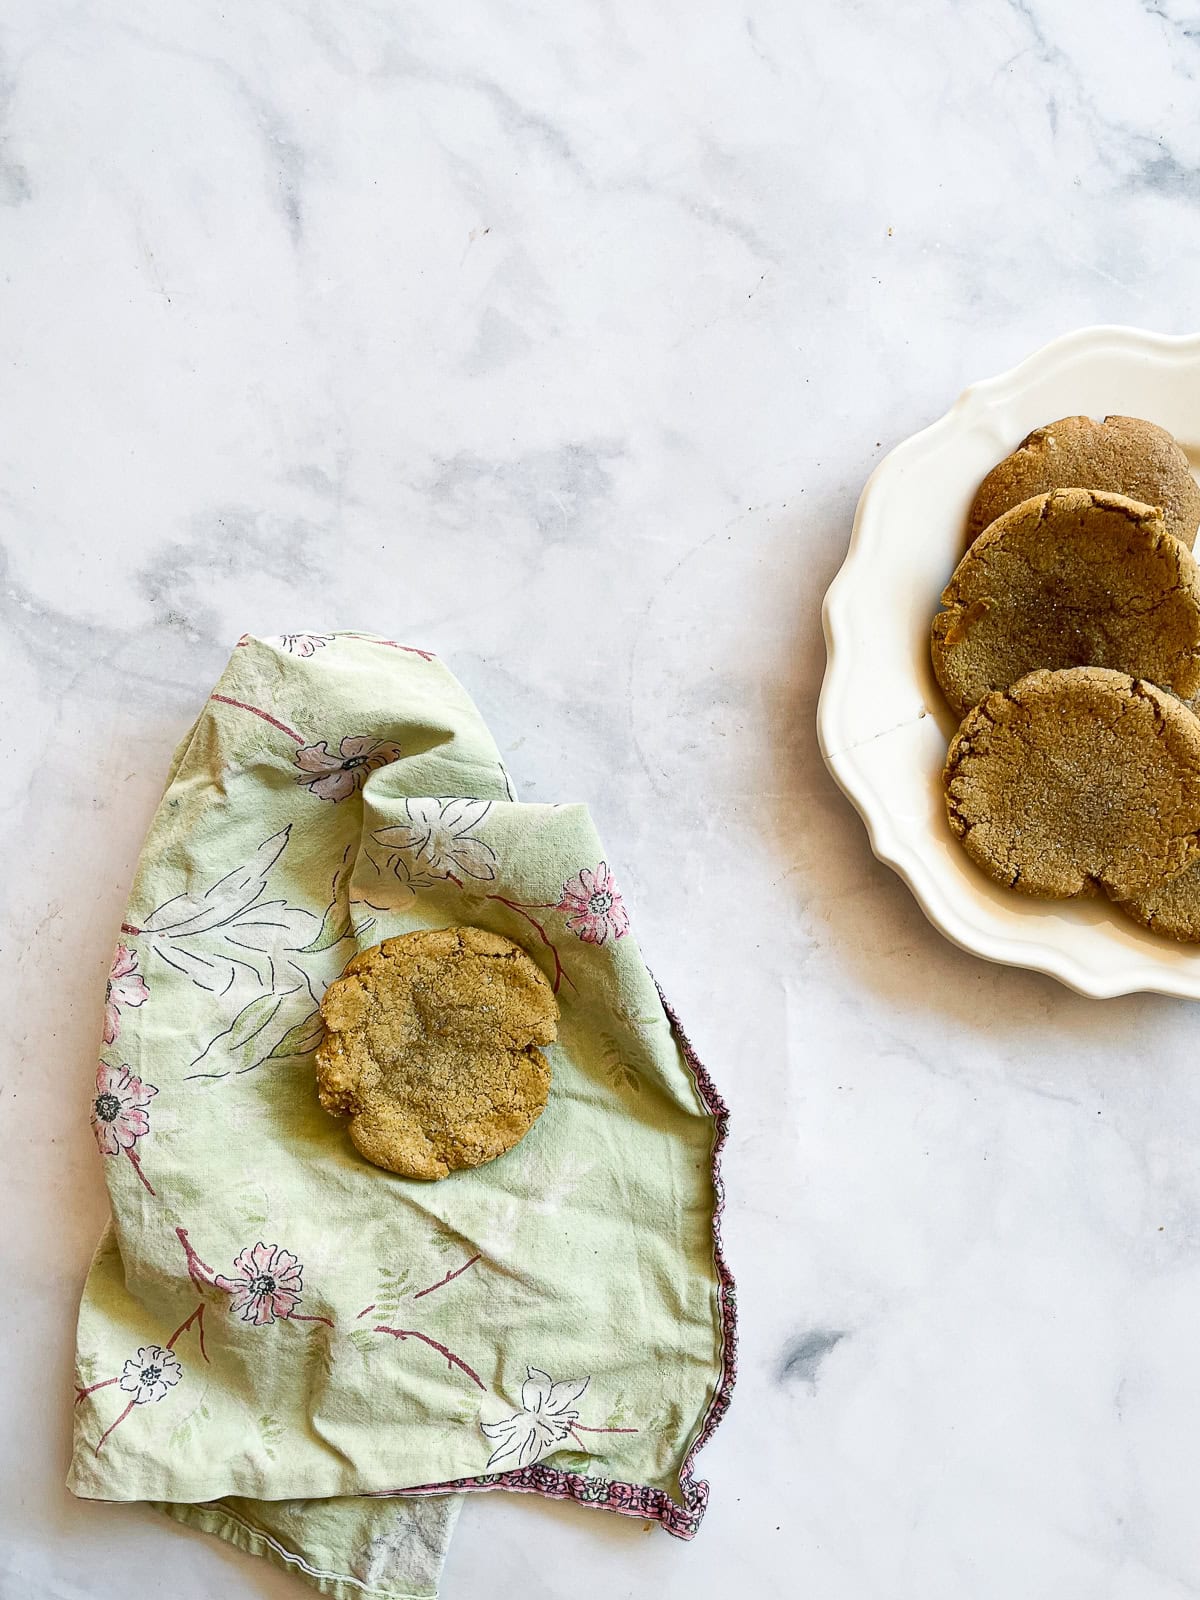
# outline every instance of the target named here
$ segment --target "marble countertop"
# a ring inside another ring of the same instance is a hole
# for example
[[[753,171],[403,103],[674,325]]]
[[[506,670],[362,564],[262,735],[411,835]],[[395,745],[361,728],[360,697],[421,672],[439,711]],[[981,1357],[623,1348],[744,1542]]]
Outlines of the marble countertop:
[[[299,1596],[296,1581],[138,1508],[74,1503],[64,1490],[74,1304],[107,1202],[83,1107],[113,935],[169,754],[240,633],[359,627],[393,633],[444,654],[483,708],[526,799],[587,799],[627,889],[643,948],[732,1106],[726,1246],[741,1289],[742,1372],[731,1412],[700,1460],[712,1507],[694,1545],[572,1508],[496,1496],[468,1499],[446,1569],[443,1597],[804,1595],[826,1600],[1176,1600],[1200,1594],[1195,1512],[1200,1406],[1200,1036],[1191,1006],[1146,996],[1101,1003],[959,953],[928,926],[824,771],[815,742],[820,597],[843,555],[857,490],[884,449],[942,412],[961,389],[1071,327],[1110,320],[1194,332],[1200,224],[1199,30],[1188,0],[818,0],[387,3],[10,0],[0,21],[0,606],[5,1048],[0,1597]]]

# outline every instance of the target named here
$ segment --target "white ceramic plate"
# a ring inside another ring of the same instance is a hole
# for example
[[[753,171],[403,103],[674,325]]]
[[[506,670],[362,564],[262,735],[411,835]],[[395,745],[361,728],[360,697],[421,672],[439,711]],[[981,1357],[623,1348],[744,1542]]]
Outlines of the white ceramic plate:
[[[942,702],[929,662],[928,633],[942,589],[962,553],[966,512],[981,478],[1033,428],[1071,414],[1144,416],[1172,431],[1195,465],[1200,461],[1200,335],[1171,337],[1120,327],[1095,327],[1062,337],[1005,374],[970,387],[943,418],[895,448],[873,472],[860,498],[847,557],[825,598],[823,614],[828,660],[818,711],[819,742],[828,768],[865,820],[875,854],[902,875],[930,920],[954,943],[987,959],[1044,971],[1085,995],[1107,997],[1143,990],[1200,999],[1200,949],[1150,935],[1098,901],[1054,902],[1027,899],[1002,889],[976,870],[948,831],[939,776],[956,721]]]

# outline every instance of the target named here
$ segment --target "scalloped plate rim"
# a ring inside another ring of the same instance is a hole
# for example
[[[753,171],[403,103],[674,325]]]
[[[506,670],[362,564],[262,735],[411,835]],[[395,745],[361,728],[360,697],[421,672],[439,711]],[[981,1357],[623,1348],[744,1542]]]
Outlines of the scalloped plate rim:
[[[1029,933],[1005,933],[970,916],[961,901],[977,912],[987,911],[983,895],[949,895],[944,875],[904,837],[888,816],[881,796],[854,756],[859,749],[902,731],[910,723],[900,723],[865,740],[842,742],[837,737],[841,705],[847,693],[845,655],[839,648],[839,634],[848,626],[847,608],[853,606],[855,567],[867,556],[881,526],[872,520],[881,487],[909,462],[952,441],[957,432],[1071,361],[1106,354],[1156,361],[1171,367],[1194,365],[1200,381],[1200,333],[1162,334],[1115,323],[1078,329],[1059,336],[1007,370],[968,385],[944,414],[895,446],[873,469],[860,495],[845,558],[825,593],[821,613],[827,660],[817,706],[818,745],[829,772],[863,819],[874,855],[901,876],[930,922],[958,947],[993,962],[1039,971],[1090,998],[1110,998],[1148,991],[1178,998],[1200,998],[1200,954],[1184,967],[1189,949],[1165,940],[1163,957],[1133,954],[1100,972],[1079,958],[1066,944],[1040,936],[1032,922]]]

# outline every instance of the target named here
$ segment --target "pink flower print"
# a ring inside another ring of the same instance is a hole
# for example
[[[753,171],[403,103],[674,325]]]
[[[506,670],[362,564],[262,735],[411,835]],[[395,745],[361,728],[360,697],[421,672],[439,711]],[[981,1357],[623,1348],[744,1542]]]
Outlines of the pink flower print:
[[[325,741],[302,747],[293,759],[302,770],[296,781],[321,799],[336,803],[348,797],[363,787],[369,775],[377,769],[398,759],[402,752],[397,744],[364,736],[342,738],[337,754],[330,752]]]
[[[302,1268],[295,1255],[277,1246],[268,1246],[261,1241],[242,1250],[234,1262],[236,1277],[215,1276],[216,1286],[232,1295],[231,1312],[240,1314],[242,1320],[258,1326],[273,1324],[277,1318],[286,1319],[292,1316],[302,1297]]]
[[[97,1070],[95,1091],[90,1120],[101,1152],[107,1157],[132,1152],[137,1141],[150,1131],[147,1109],[158,1088],[145,1083],[133,1074],[127,1066],[116,1067],[100,1063]]]
[[[621,896],[606,863],[602,860],[594,871],[584,868],[575,877],[564,884],[556,909],[565,914],[567,927],[583,941],[599,945],[604,943],[609,933],[617,940],[629,932],[629,919]]]
[[[140,1007],[149,997],[149,990],[137,970],[138,956],[122,943],[117,943],[106,989],[105,1002],[105,1019],[103,1036],[105,1045],[111,1045],[116,1041],[120,1026],[120,1012],[123,1007]]]
[[[333,636],[313,633],[294,633],[277,636],[269,641],[286,651],[304,658],[311,658],[316,651],[332,641]]]

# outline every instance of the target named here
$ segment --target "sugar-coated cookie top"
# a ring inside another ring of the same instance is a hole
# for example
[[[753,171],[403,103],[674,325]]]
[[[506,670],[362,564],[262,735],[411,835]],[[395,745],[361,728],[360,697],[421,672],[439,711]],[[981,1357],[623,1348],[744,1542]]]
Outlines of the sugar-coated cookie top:
[[[1138,896],[1200,858],[1200,720],[1177,700],[1152,685],[1107,669],[1036,670],[1005,690],[993,693],[967,715],[950,746],[943,774],[949,823],[974,861],[994,879],[1027,894],[1064,899],[1102,890],[1118,901]]]
[[[995,518],[1028,497],[1057,487],[1087,487],[1119,493],[1162,509],[1167,530],[1191,547],[1200,521],[1200,488],[1193,479],[1187,455],[1168,431],[1144,419],[1117,415],[1098,421],[1086,416],[1071,416],[1035,429],[1010,456],[1001,461],[982,481],[968,514],[968,540],[974,540]]]
[[[513,942],[480,928],[461,927],[417,932],[388,940],[356,956],[325,994],[321,1009],[327,1032],[316,1058],[319,1097],[326,1111],[350,1118],[350,1135],[358,1151],[375,1164],[408,1177],[432,1180],[495,1159],[521,1140],[546,1106],[552,1074],[539,1046],[555,1039],[559,1009],[549,982],[528,955]]]
[[[1002,689],[1037,668],[1104,667],[1154,682],[1185,699],[1200,693],[1200,568],[1186,546],[1167,532],[1159,509],[1102,490],[1069,488],[1033,496],[1003,514],[970,546],[942,595],[943,608],[932,624],[931,651],[936,676],[950,704],[960,717],[993,690]]]

